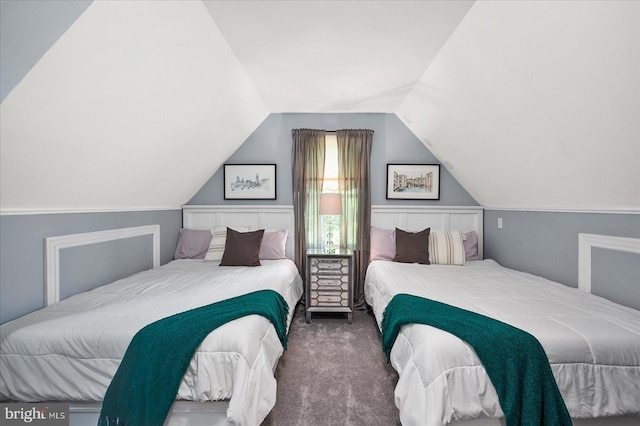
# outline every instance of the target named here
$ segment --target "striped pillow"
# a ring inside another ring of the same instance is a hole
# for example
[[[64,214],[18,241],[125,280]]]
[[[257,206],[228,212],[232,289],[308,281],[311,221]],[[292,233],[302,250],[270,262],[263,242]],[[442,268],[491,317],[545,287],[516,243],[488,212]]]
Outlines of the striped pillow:
[[[451,232],[431,232],[429,239],[429,260],[431,264],[456,265],[465,266],[466,262],[462,231],[453,231]]]
[[[227,227],[217,227],[211,230],[212,238],[209,247],[205,256],[203,260],[216,261],[221,261],[222,257],[224,253],[226,243]],[[250,226],[242,226],[240,227],[234,227],[233,229],[239,232],[246,232],[250,231]]]

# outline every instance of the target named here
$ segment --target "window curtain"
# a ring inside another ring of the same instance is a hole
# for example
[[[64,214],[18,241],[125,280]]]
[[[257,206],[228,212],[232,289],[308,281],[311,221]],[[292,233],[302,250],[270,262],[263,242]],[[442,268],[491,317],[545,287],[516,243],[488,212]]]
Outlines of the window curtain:
[[[359,129],[355,130],[336,130],[338,154],[338,175],[340,191],[342,195],[342,218],[340,227],[341,247],[354,250],[354,291],[353,296],[354,308],[365,308],[364,291],[364,281],[367,267],[369,262],[371,214],[370,169],[370,160],[373,131],[366,129]]]
[[[294,261],[300,273],[306,279],[304,271],[306,270],[306,252],[309,247],[309,242],[321,241],[322,224],[319,212],[319,202],[323,184],[325,160],[325,130],[303,129],[293,129],[292,134],[293,141],[292,148],[292,178],[293,184],[294,230],[295,252]]]

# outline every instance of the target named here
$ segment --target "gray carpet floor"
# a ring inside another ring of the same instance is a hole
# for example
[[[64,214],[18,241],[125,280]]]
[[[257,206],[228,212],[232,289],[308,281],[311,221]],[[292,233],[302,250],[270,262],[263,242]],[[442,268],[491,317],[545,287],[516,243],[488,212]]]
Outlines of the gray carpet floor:
[[[276,405],[261,426],[299,426],[368,425],[392,426],[400,424],[398,411],[393,402],[393,392],[399,376],[386,361],[381,348],[381,338],[373,315],[363,311],[355,311],[352,325],[348,324],[346,314],[314,314],[310,325],[305,322],[303,307],[298,306],[289,332],[288,349],[280,359],[275,374],[278,384]]]

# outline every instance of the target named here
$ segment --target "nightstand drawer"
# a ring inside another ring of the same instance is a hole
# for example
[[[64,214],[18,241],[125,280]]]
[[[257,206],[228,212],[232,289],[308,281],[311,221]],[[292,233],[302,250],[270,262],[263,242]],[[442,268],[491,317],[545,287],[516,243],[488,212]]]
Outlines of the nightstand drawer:
[[[342,283],[338,285],[326,286],[328,285],[319,285],[318,283],[314,283],[312,282],[309,286],[311,290],[320,291],[340,291],[347,292],[349,289],[349,284],[348,282]]]
[[[310,280],[311,288],[325,287],[332,288],[342,288],[346,289],[349,282],[349,276],[347,275],[327,276],[329,275],[311,275]]]
[[[310,298],[310,306],[335,307],[349,307],[348,292],[320,291],[311,291]]]
[[[349,259],[340,259],[318,258],[311,258],[310,266],[312,274],[349,274]]]

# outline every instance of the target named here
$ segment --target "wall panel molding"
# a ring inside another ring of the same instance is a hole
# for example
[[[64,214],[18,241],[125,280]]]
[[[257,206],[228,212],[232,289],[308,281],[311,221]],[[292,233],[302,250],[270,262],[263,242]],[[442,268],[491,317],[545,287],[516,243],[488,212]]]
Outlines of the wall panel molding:
[[[74,234],[45,238],[45,275],[44,279],[45,293],[45,307],[57,302],[60,300],[60,253],[62,249],[87,245],[147,235],[152,235],[153,253],[153,268],[160,266],[160,225],[149,225],[143,226]]]
[[[599,248],[619,251],[640,254],[640,239],[636,238],[617,237],[611,236],[592,234],[579,233],[578,238],[578,288],[591,294],[592,248]]]

